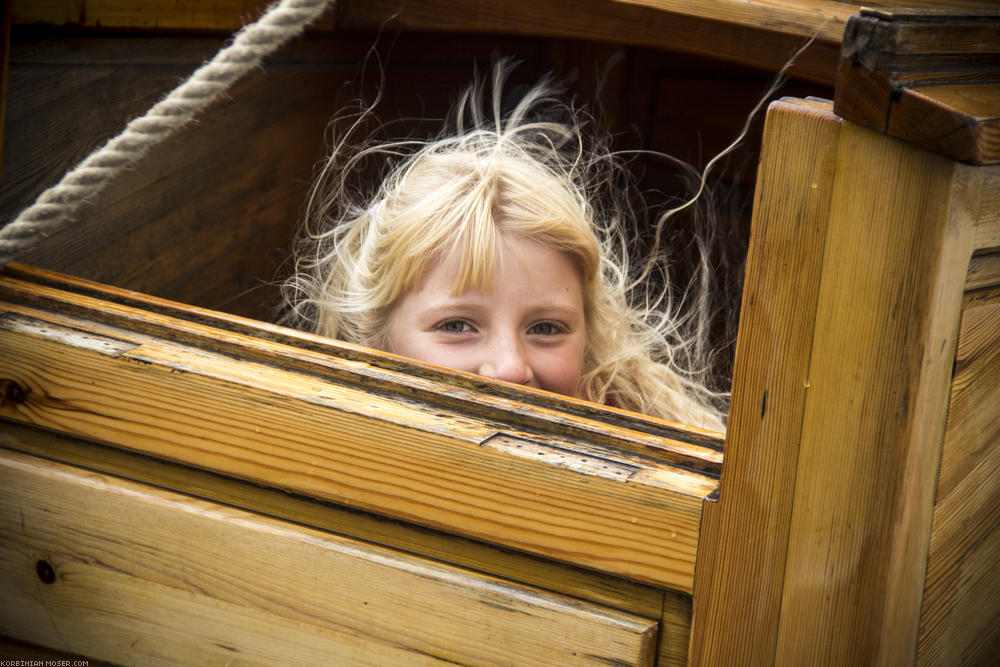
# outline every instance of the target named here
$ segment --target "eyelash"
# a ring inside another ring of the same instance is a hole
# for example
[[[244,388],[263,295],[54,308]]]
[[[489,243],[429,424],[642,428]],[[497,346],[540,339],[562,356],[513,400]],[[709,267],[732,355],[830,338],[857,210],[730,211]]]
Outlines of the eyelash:
[[[554,322],[546,321],[533,324],[528,331],[530,333],[534,332],[538,327],[548,327],[552,329],[547,333],[535,332],[537,335],[546,336],[555,336],[566,332],[565,327],[562,326]]]
[[[532,324],[528,329],[528,333],[546,337],[567,333],[565,327],[555,322],[547,321]],[[437,325],[437,329],[446,333],[453,334],[463,334],[475,331],[474,327],[466,321],[458,319],[454,319],[444,321]],[[541,327],[546,327],[550,329],[546,332],[536,331]],[[455,324],[462,328],[456,329]]]
[[[455,319],[444,321],[437,325],[437,329],[446,333],[453,334],[458,334],[467,333],[475,329],[470,324],[463,320]],[[457,330],[453,328],[453,325],[460,325],[461,328]]]

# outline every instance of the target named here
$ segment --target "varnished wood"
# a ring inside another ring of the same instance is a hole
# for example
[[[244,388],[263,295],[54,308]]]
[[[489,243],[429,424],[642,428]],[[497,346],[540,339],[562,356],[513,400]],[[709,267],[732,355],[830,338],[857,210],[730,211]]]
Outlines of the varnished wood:
[[[789,0],[776,2],[725,0],[588,0],[574,3],[573,12],[566,12],[563,4],[549,0],[481,1],[471,5],[453,0],[424,0],[408,4],[362,0],[341,0],[312,30],[337,30],[374,29],[395,22],[407,29],[453,32],[513,33],[595,39],[699,53],[774,70],[780,69],[793,51],[813,37],[817,43],[801,56],[793,71],[804,79],[832,85],[836,72],[836,53],[846,19],[863,5],[892,7],[894,3],[878,1],[859,3],[830,0]],[[42,23],[88,27],[235,30],[260,13],[267,4],[264,0],[214,2],[210,10],[198,4],[190,7],[167,0],[140,3],[135,0],[41,0],[14,0],[14,20],[18,23]],[[991,0],[949,0],[947,7],[989,9]],[[932,0],[910,0],[908,6],[942,6]]]
[[[410,664],[507,662],[544,665],[574,663],[651,665],[656,644],[657,622],[405,554],[171,492],[0,450],[0,518],[3,606],[0,612],[1,625],[27,640],[120,663],[138,660],[146,664],[203,664],[235,658],[262,663],[319,663]]]
[[[832,194],[833,172],[826,167],[835,157],[841,122],[830,114],[827,106],[787,101],[776,103],[766,120],[765,135],[771,142],[762,169],[779,171],[774,180],[760,180],[756,193],[754,230],[748,261],[734,379],[734,405],[731,409],[724,475],[726,506],[707,502],[697,575],[692,644],[692,664],[723,664],[740,652],[746,665],[771,654],[775,640],[793,486],[781,481],[793,475],[797,462],[797,450],[773,448],[773,443],[793,441],[799,427],[809,355],[808,341],[816,316],[807,310],[778,323],[773,313],[794,312],[798,304],[814,303],[822,269],[813,259],[822,255],[826,226],[801,224],[821,217]],[[721,577],[712,563],[718,551],[742,554],[742,573]],[[721,618],[722,613],[743,615],[740,626],[753,632],[728,632],[723,627],[736,621]],[[785,179],[801,179],[802,187],[786,189]],[[774,222],[765,226],[755,221],[766,215]]]
[[[851,18],[845,31],[834,109],[841,116],[959,160],[974,164],[992,164],[1000,161],[1000,86],[997,82],[997,64],[1000,51],[1000,12],[964,15],[956,12],[914,12],[872,11]]]
[[[358,539],[480,572],[486,572],[515,581],[652,618],[659,617],[666,609],[674,626],[673,637],[680,633],[685,637],[684,650],[690,621],[690,598],[682,595],[664,597],[664,591],[597,572],[537,558],[525,554],[368,513],[245,482],[223,475],[5,420],[0,427],[0,445],[9,449],[162,488]]]
[[[976,226],[976,237],[975,246],[977,253],[1000,253],[1000,172],[996,169],[985,170],[980,194],[975,208],[970,211]]]
[[[642,2],[610,0],[582,0],[574,2],[572,12],[559,2],[487,0],[472,4],[453,0],[427,0],[408,4],[402,9],[391,0],[342,0],[337,26],[345,30],[361,29],[374,30],[390,21],[407,30],[446,32],[509,33],[587,39],[674,50],[733,61],[774,71],[780,69],[794,51],[818,32],[818,39],[797,61],[791,72],[801,79],[829,85],[835,80],[835,63],[843,21],[851,13],[850,4],[820,1],[804,5],[767,3],[670,1]]]
[[[444,407],[501,420],[534,432],[593,440],[604,445],[717,476],[722,458],[721,434],[507,383],[486,380],[482,377],[401,358],[391,354],[250,319],[187,305],[14,262],[3,268],[10,280],[0,281],[0,293],[14,302],[78,316],[95,322],[228,355],[352,384],[376,391],[388,384],[403,396]],[[523,410],[525,403],[540,409]]]
[[[943,450],[937,484],[916,664],[926,667],[952,665],[992,665],[1000,651],[1000,574],[996,568],[1000,558],[1000,401],[996,400],[1000,393],[1000,274],[991,288],[981,288],[967,294],[963,311]]]
[[[717,506],[707,509],[695,591],[692,636],[692,664],[908,664],[914,659],[934,492],[964,282],[976,239],[976,217],[985,183],[992,183],[998,169],[968,167],[838,119],[816,107],[783,102],[770,110],[754,218],[756,235],[748,265],[726,458]],[[745,522],[761,522],[743,533],[737,526]]]
[[[715,490],[715,480],[699,473],[583,441],[515,427],[393,397],[390,375],[382,374],[382,390],[342,385],[244,358],[238,365],[229,356],[57,314],[11,304],[4,319],[2,375],[28,390],[23,403],[5,403],[0,410],[5,416],[251,480],[648,582],[690,591],[702,498]],[[546,452],[528,460],[504,439]],[[676,442],[689,458],[698,447]],[[90,297],[75,296],[64,302],[86,303]],[[106,302],[104,310],[131,310]],[[131,311],[132,321],[143,320],[143,312]]]
[[[993,253],[974,256],[971,261],[966,281],[966,289],[971,290],[1000,285],[1000,254]]]

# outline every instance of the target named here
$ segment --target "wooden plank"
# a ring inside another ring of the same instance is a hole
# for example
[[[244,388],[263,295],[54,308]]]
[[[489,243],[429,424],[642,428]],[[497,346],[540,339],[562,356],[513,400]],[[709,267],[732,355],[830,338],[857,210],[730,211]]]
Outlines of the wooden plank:
[[[587,662],[595,664],[652,664],[657,622],[310,529],[182,495],[5,451],[0,466],[1,561],[5,605],[1,611],[3,627],[25,640],[121,663],[174,664],[239,659],[265,663],[347,662],[365,664],[405,664],[511,662],[542,665]]]
[[[972,165],[1000,163],[1000,91],[998,65],[1000,53],[1000,15],[995,6],[981,13],[866,11],[850,19],[845,30],[835,98],[835,111],[843,117]]]
[[[833,186],[833,163],[841,122],[826,107],[790,100],[773,103],[766,118],[764,151],[758,179],[734,373],[734,387],[719,503],[707,502],[696,582],[692,631],[692,665],[725,665],[738,655],[742,664],[767,664],[776,638],[786,541],[793,487],[785,482],[795,469],[798,453],[792,448],[777,450],[765,461],[760,454],[775,443],[793,441],[798,432],[805,395],[810,334],[814,315],[809,311],[818,290],[828,208]],[[738,558],[741,567],[728,570],[712,565]]]
[[[782,66],[790,53],[816,32],[820,41],[803,56],[795,71],[804,78],[830,85],[834,80],[838,45],[844,21],[859,5],[823,0],[808,3],[740,2],[736,0],[713,0],[710,4],[685,0],[660,0],[653,2],[621,2],[617,0],[585,0],[574,3],[574,10],[566,13],[564,4],[552,0],[482,1],[472,4],[450,0],[423,0],[401,6],[396,2],[342,0],[316,24],[314,31],[334,29],[340,31],[377,30],[387,24],[420,31],[524,34],[579,39],[592,39],[702,53],[775,70]],[[262,0],[226,0],[210,3],[176,3],[172,0],[141,2],[137,0],[13,0],[15,24],[43,23],[98,28],[235,30],[260,13],[267,3]],[[711,45],[699,38],[712,34]]]
[[[692,609],[692,597],[671,591],[664,591],[664,606],[659,631],[659,647],[656,663],[657,667],[686,667],[688,663],[688,649],[690,641],[690,636]]]
[[[1000,577],[996,565],[1000,560],[1000,401],[996,400],[1000,392],[1000,291],[997,287],[968,294],[963,313],[944,444],[938,480],[917,655],[919,665],[992,665],[1000,651]]]
[[[971,261],[966,281],[966,290],[973,290],[1000,285],[1000,254],[993,253],[974,256]]]
[[[935,476],[940,452],[963,285],[975,234],[967,212],[968,202],[976,199],[982,173],[851,124],[841,135],[812,350],[791,524],[776,659],[778,663],[910,662],[914,658]]]
[[[651,583],[690,591],[702,498],[714,489],[715,481],[700,474],[584,442],[512,428],[395,396],[387,384],[377,393],[254,362],[158,340],[144,341],[124,330],[86,331],[87,323],[9,305],[2,338],[1,374],[29,390],[21,404],[5,404],[0,411],[4,416],[336,502]],[[499,435],[532,442],[560,454],[549,462],[525,459],[504,448],[488,446]],[[594,461],[594,468],[579,467],[578,460]]]
[[[664,591],[593,571],[563,564],[410,524],[272,489],[167,461],[13,422],[3,421],[0,425],[0,445],[9,449],[224,504],[410,553],[552,591],[652,618],[659,617],[667,609],[673,624],[671,636],[682,634],[686,639],[690,624],[690,598],[679,594],[665,599]]]
[[[1000,83],[974,81],[950,85],[923,86],[907,88],[893,105],[889,115],[887,133],[927,148],[973,164],[989,164],[1000,161]],[[1000,18],[995,28],[1000,34]]]
[[[389,385],[401,396],[510,424],[513,428],[590,441],[717,476],[722,459],[721,434],[525,387],[486,379],[480,376],[437,367],[382,352],[263,322],[196,307],[12,262],[3,269],[8,279],[0,279],[0,295],[12,302],[75,316],[148,338],[161,338],[226,355],[263,363],[381,392]]]
[[[333,110],[330,104],[343,80],[325,68],[290,65],[288,71],[279,71],[273,68],[247,77],[227,98],[199,115],[198,122],[153,150],[138,168],[123,173],[68,225],[19,258],[95,279],[215,308],[225,303],[233,312],[257,316],[278,299],[273,280],[287,249],[314,164],[321,154],[323,131]],[[9,220],[99,144],[118,133],[128,118],[140,115],[221,45],[219,38],[147,39],[123,37],[117,40],[48,41],[48,47],[64,58],[32,58],[40,48],[13,62],[11,77],[9,156],[0,211]],[[190,251],[194,248],[214,248],[212,255]],[[364,49],[352,50],[350,63]]]
[[[703,3],[688,0],[649,2],[623,2],[616,0],[577,0],[569,12],[563,2],[528,0],[483,0],[473,3],[451,0],[424,0],[401,7],[392,0],[340,0],[337,27],[343,30],[375,30],[391,21],[405,30],[457,33],[516,34],[592,40],[673,50],[733,61],[774,71],[779,70],[793,53],[818,31],[818,40],[800,56],[791,73],[798,78],[828,85],[834,83],[841,28],[853,5],[824,1],[798,6],[788,3],[727,1]]]
[[[834,118],[808,106],[775,105],[760,174],[738,352],[728,441],[718,504],[706,506],[703,557],[700,549],[692,634],[692,664],[909,664],[915,651],[933,498],[963,286],[974,245],[979,197],[993,170],[967,167],[847,122],[832,132]],[[813,202],[803,193],[818,192],[822,202]]]
[[[1000,253],[1000,167],[994,167],[984,170],[983,184],[977,208],[970,211],[976,225],[976,237],[975,248],[978,253]]]

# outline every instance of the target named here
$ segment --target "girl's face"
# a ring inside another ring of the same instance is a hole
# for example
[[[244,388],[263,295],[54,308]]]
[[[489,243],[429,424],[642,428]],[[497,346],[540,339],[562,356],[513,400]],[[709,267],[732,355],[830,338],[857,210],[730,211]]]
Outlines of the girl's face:
[[[585,341],[585,327],[582,283],[576,267],[564,252],[522,236],[513,235],[504,238],[487,293],[472,288],[459,295],[451,294],[459,270],[456,262],[435,262],[429,265],[415,288],[401,297],[390,314],[387,351],[438,365],[576,397],[583,366]]]

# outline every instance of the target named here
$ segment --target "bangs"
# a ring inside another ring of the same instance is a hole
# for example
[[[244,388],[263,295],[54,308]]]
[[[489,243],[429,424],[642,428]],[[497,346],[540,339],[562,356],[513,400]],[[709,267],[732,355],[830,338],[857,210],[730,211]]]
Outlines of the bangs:
[[[416,288],[430,265],[445,264],[454,278],[451,293],[456,296],[472,288],[488,294],[498,261],[502,261],[504,237],[523,236],[566,252],[577,266],[584,284],[589,284],[599,276],[600,248],[574,190],[555,174],[520,155],[491,154],[484,158],[456,160],[456,156],[428,154],[417,160],[400,178],[394,193],[379,210],[393,230],[383,237],[392,245],[380,249],[382,274],[375,279],[387,293],[383,303],[392,303],[401,294]]]

